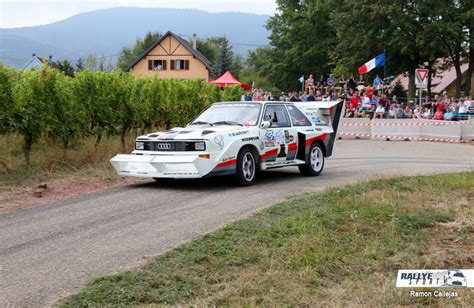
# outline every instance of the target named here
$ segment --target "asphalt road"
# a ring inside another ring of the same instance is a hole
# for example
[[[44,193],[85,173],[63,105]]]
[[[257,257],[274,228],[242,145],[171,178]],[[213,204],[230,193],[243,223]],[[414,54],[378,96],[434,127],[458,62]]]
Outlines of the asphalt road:
[[[143,257],[161,253],[200,234],[211,231],[228,223],[297,193],[321,190],[329,186],[345,184],[382,176],[395,175],[429,174],[442,172],[474,170],[474,145],[420,142],[340,140],[336,142],[335,155],[326,161],[325,170],[321,176],[312,178],[302,177],[294,167],[279,169],[260,174],[256,186],[244,188],[237,188],[224,178],[186,181],[177,181],[164,187],[152,182],[107,190],[45,206],[0,215],[0,306],[33,307],[50,306],[62,297],[78,291],[80,287],[94,278],[138,265],[144,261]]]

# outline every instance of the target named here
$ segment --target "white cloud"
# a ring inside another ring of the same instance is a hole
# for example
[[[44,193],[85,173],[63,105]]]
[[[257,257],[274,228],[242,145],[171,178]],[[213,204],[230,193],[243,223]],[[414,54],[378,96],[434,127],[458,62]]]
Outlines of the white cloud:
[[[40,0],[36,1],[32,0],[0,0],[0,27],[5,28],[40,25],[62,20],[79,13],[100,9],[115,7],[150,7],[173,8],[191,8],[204,10],[212,12],[226,12],[230,11],[245,12],[271,15],[275,12],[276,6],[275,0],[242,0],[238,1],[214,0],[158,0],[154,1],[150,0]]]

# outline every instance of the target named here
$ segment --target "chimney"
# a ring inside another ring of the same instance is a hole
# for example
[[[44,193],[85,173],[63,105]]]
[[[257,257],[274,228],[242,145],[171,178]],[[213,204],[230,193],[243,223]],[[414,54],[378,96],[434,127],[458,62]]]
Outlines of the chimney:
[[[193,33],[192,40],[192,45],[194,50],[197,50],[197,42],[196,44],[197,37],[195,33]]]
[[[35,57],[37,55],[34,53],[33,52],[32,57]]]

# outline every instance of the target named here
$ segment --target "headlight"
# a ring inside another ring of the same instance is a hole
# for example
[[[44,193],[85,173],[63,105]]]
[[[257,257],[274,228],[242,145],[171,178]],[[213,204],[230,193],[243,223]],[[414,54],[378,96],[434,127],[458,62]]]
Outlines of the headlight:
[[[202,151],[206,150],[206,147],[205,142],[196,142],[195,145],[195,150],[198,151]]]
[[[135,142],[135,149],[138,150],[144,150],[144,142]]]

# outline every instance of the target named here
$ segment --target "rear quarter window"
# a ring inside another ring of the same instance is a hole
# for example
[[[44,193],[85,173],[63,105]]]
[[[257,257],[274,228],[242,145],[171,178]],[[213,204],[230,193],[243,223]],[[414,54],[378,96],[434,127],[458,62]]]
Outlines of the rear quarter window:
[[[295,126],[309,126],[313,125],[311,123],[302,112],[295,107],[291,105],[287,105],[287,109],[291,118],[294,127]]]

